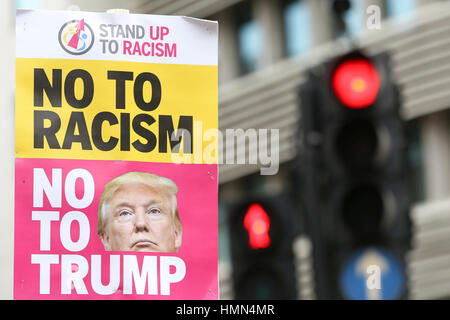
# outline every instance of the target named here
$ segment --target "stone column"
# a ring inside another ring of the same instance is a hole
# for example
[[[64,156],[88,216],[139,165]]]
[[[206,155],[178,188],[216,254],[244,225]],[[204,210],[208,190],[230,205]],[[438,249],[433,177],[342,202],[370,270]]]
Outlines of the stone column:
[[[333,28],[331,6],[331,1],[327,0],[304,0],[309,7],[311,11],[311,29],[313,36],[313,46],[316,46],[332,40],[333,38]]]
[[[449,122],[448,111],[443,111],[427,115],[422,121],[422,129],[421,133],[423,161],[424,161],[425,195],[427,200],[434,200],[444,198],[450,196],[450,126]]]
[[[284,46],[283,25],[281,9],[278,1],[268,0],[259,0],[253,2],[254,18],[262,27],[263,44],[262,53],[261,51],[262,56],[259,67],[263,67],[268,66],[281,59],[284,54]]]
[[[213,17],[212,18],[217,20],[219,24],[219,83],[224,83],[239,76],[240,69],[239,64],[239,53],[236,22],[232,9],[227,9],[220,12]]]

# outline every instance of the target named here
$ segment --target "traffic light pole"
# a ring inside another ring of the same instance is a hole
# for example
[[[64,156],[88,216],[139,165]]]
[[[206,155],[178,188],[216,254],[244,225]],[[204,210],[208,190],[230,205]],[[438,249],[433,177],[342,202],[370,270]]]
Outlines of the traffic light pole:
[[[319,169],[321,158],[320,154],[321,134],[318,110],[317,95],[313,82],[316,80],[313,74],[310,74],[310,80],[302,87],[300,92],[302,104],[301,107],[301,125],[303,132],[302,142],[300,148],[301,185],[303,186],[300,191],[303,196],[303,210],[309,235],[313,245],[314,280],[317,299],[331,299],[331,293],[329,285],[331,280],[330,271],[328,267],[329,263],[327,260],[327,248],[322,230],[321,211],[320,202],[317,195],[320,194],[320,178]]]

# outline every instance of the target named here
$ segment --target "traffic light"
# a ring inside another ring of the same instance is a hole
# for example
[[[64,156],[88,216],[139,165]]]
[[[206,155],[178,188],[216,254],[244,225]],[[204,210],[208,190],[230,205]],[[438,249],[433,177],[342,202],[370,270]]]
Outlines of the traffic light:
[[[253,299],[257,300],[276,299],[297,299],[295,271],[292,246],[294,235],[294,230],[292,218],[292,210],[288,196],[280,195],[261,198],[246,199],[229,207],[229,226],[231,246],[232,267],[234,299]]]
[[[307,83],[301,89],[301,143],[298,161],[302,167],[301,188],[304,211],[313,243],[318,297],[328,299],[399,299],[407,297],[406,279],[404,259],[409,246],[410,236],[409,207],[406,181],[403,124],[399,111],[400,104],[398,88],[393,81],[390,71],[389,55],[384,53],[369,57],[358,51],[352,51],[310,71]]]

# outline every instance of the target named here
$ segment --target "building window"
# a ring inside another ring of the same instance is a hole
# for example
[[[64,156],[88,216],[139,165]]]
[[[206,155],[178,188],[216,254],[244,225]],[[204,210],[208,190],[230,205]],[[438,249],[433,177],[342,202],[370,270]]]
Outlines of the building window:
[[[447,112],[449,127],[449,135],[450,133],[450,110],[448,110]]]
[[[311,27],[311,13],[310,8],[306,2],[301,0],[283,0],[283,16],[285,40],[285,51],[287,56],[291,56],[303,53],[311,48],[311,36],[312,32]]]
[[[350,35],[355,35],[364,27],[362,23],[363,23],[365,14],[365,9],[364,2],[359,0],[350,0],[350,9],[344,14],[344,18],[346,23],[346,33]]]
[[[365,11],[364,2],[360,0],[349,0],[348,2],[349,8],[342,12],[337,11],[339,6],[340,5],[333,6],[333,11],[335,24],[334,28],[336,37],[347,36],[353,36],[359,32],[364,26],[363,25]],[[335,3],[343,3],[346,1],[335,1]]]
[[[37,9],[41,7],[41,1],[39,0],[16,0],[15,2],[17,10],[18,9]]]
[[[420,202],[425,200],[424,179],[424,173],[422,153],[423,150],[421,145],[420,132],[420,119],[405,122],[406,132],[406,144],[407,148],[406,153],[407,160],[408,180],[409,191],[412,202]]]
[[[228,222],[227,220],[228,216],[228,212],[226,204],[219,195],[219,200],[218,213],[219,217],[218,242],[218,257],[220,262],[225,261],[227,262],[231,260],[230,245],[230,238],[229,240],[230,235],[228,229]],[[220,191],[220,186],[219,189]]]
[[[252,1],[245,1],[236,6],[238,38],[238,46],[241,69],[241,73],[245,74],[254,71],[258,68],[262,56],[263,44],[263,32],[262,27],[258,22],[253,19],[252,8]]]
[[[387,0],[386,3],[386,12],[388,17],[391,17],[404,14],[413,11],[417,5],[417,0]]]

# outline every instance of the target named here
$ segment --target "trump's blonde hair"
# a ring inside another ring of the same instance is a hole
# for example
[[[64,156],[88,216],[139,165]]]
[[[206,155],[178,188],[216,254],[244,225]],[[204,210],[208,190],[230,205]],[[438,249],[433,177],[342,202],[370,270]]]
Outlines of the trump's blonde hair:
[[[98,215],[97,234],[101,236],[104,232],[107,219],[107,207],[109,201],[120,186],[130,184],[142,184],[147,185],[160,191],[167,195],[169,199],[173,220],[176,228],[182,228],[182,227],[177,206],[177,200],[176,195],[178,191],[177,185],[170,179],[145,172],[129,172],[115,178],[106,184],[102,195],[99,202],[98,211]]]

